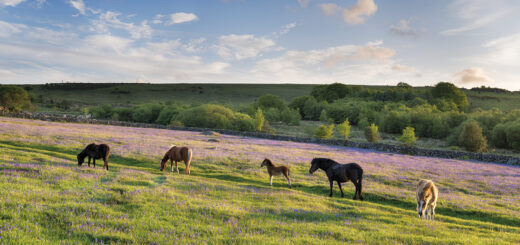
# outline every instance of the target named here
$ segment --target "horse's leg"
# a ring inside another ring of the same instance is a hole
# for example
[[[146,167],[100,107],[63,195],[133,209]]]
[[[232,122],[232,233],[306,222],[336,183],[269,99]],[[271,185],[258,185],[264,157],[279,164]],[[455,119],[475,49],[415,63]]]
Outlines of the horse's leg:
[[[286,174],[284,172],[284,175],[286,178],[288,182],[289,186],[289,188],[292,188],[291,181],[290,182],[290,177]]]
[[[351,182],[354,184],[355,188],[355,193],[353,199],[354,200],[358,199],[357,198],[358,192],[359,192],[358,185],[353,178],[352,180],[351,178]]]
[[[104,160],[104,166],[108,172],[108,157],[105,157]]]
[[[344,194],[342,190],[341,184],[338,180],[337,183],[341,193],[341,197],[344,197]]]
[[[418,214],[418,218],[421,218],[420,211],[420,205],[418,201],[417,204],[417,208],[416,209]]]
[[[179,162],[175,161],[176,170],[179,175],[178,163]]]
[[[173,160],[170,160],[171,164],[171,172],[174,172],[173,165]]]
[[[269,183],[271,187],[272,185],[272,180],[273,176],[271,175],[270,174],[270,178]]]
[[[93,165],[95,169],[96,166],[96,160],[94,156],[93,161]]]
[[[362,191],[362,178],[361,176],[358,180],[358,194],[359,200],[363,200]]]
[[[333,193],[332,189],[333,191],[333,180],[330,180],[329,178],[330,186],[330,192],[329,197],[332,197]]]
[[[435,213],[435,209],[436,205],[434,202],[431,207],[431,220],[434,220]]]
[[[90,167],[91,162],[91,158],[89,155],[88,157],[88,167]]]

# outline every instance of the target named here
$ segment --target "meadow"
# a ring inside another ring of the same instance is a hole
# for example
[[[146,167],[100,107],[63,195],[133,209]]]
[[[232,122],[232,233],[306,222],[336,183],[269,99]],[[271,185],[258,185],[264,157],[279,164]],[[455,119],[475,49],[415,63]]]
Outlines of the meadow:
[[[520,168],[506,165],[393,154],[350,148],[222,135],[206,135],[196,132],[80,124],[59,123],[0,117],[0,243],[5,244],[104,244],[108,243],[171,244],[291,244],[295,243],[318,244],[337,244],[345,242],[369,244],[520,244]],[[332,199],[328,197],[328,181],[321,169],[313,175],[307,174],[313,157],[328,157],[344,163],[357,162],[364,168],[363,193],[365,201],[352,201],[354,190],[353,184],[343,185],[346,197],[341,199],[336,185]],[[418,220],[415,208],[415,184],[422,178],[434,179],[440,192],[435,221]],[[190,176],[160,171],[159,161],[172,144],[191,146],[194,152]],[[111,146],[110,171],[103,170],[100,163],[97,168],[77,167],[76,154],[90,142],[106,143]],[[269,187],[267,171],[259,166],[266,156],[276,164],[287,164],[291,169],[293,189],[288,189],[284,178],[274,178],[273,187]]]

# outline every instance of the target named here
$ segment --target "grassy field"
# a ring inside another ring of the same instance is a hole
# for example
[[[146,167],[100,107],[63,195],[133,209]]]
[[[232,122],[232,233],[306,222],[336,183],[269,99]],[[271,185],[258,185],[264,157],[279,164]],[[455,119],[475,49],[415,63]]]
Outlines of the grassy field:
[[[133,105],[151,102],[165,102],[171,100],[189,104],[192,103],[217,103],[232,106],[241,105],[254,102],[256,98],[264,94],[272,94],[280,96],[289,102],[292,98],[310,93],[314,85],[258,84],[119,84],[109,87],[89,89],[47,89],[42,85],[34,85],[30,86],[36,97],[41,96],[59,102],[63,100],[67,100],[75,104],[80,104],[89,106],[103,104],[103,103],[117,105]]]
[[[291,84],[116,84],[111,86],[89,89],[52,89],[46,88],[42,85],[26,85],[36,97],[42,96],[47,103],[50,99],[56,102],[66,100],[77,106],[93,106],[101,104],[111,104],[117,106],[127,106],[151,102],[164,102],[172,100],[184,103],[216,103],[223,104],[232,108],[238,106],[253,102],[260,96],[266,94],[275,94],[290,102],[294,97],[308,95],[315,85]],[[470,103],[470,109],[479,108],[485,109],[498,108],[505,111],[513,109],[520,109],[520,93],[509,93],[479,92],[464,90]],[[39,105],[39,111],[45,111],[52,110],[52,108],[46,108],[45,103]],[[374,88],[389,88],[386,86],[370,86]],[[416,90],[424,90],[425,88],[420,87]]]
[[[520,243],[520,168],[512,166],[391,154],[348,148],[220,135],[204,135],[194,132],[93,125],[56,123],[0,117],[0,243],[11,244],[72,243],[97,243],[184,244],[190,243],[231,244],[239,243],[290,244],[296,243],[333,244],[345,242],[373,244],[497,244]],[[341,199],[336,186],[333,199],[329,197],[326,177],[323,172],[308,175],[309,161],[317,156],[333,158],[341,162],[358,162],[365,170],[363,191],[365,202],[351,200],[354,190],[351,184],[343,185],[347,196]],[[415,209],[415,183],[422,178],[434,179],[440,191],[436,221],[418,220]],[[192,146],[194,153],[191,176],[159,171],[160,158],[172,143]],[[111,146],[110,171],[77,166],[75,155],[89,142],[105,142]],[[275,178],[273,187],[269,187],[266,170],[259,167],[264,157],[269,157],[276,164],[283,163],[290,166],[294,189],[288,189],[283,178]]]

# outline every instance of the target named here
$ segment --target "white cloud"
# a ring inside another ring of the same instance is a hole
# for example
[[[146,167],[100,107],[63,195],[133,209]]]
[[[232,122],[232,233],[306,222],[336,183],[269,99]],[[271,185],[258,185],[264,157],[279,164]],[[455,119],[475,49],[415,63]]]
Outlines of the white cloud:
[[[21,33],[23,29],[25,29],[28,27],[22,24],[14,24],[2,21],[0,21],[0,37],[2,38],[6,38],[10,37],[15,34]]]
[[[486,72],[481,68],[477,67],[473,67],[475,68],[470,68],[464,69],[456,73],[455,76],[456,80],[461,84],[489,83],[493,80],[491,78],[487,76]]]
[[[298,4],[299,2],[300,7],[307,7],[309,4],[311,0],[297,0]]]
[[[411,66],[402,65],[398,64],[394,64],[392,67],[392,69],[397,71],[404,72],[414,72],[415,70],[415,68]]]
[[[357,4],[354,6],[352,6],[347,9],[343,11],[343,16],[345,21],[349,24],[354,25],[361,24],[365,22],[367,17],[372,15],[376,12],[378,8],[376,4],[375,4],[373,0],[358,0]]]
[[[168,25],[170,25],[184,23],[198,20],[199,18],[193,13],[188,13],[180,12],[178,13],[174,13],[169,16],[169,21],[165,23]]]
[[[136,39],[143,38],[151,38],[153,30],[148,24],[146,20],[142,21],[139,25],[129,22],[124,22],[119,19],[122,13],[108,11],[99,15],[98,19],[93,21],[93,29],[100,33],[109,33],[110,28],[121,29],[126,30],[131,36],[131,37]]]
[[[446,35],[451,35],[469,31],[484,27],[496,21],[511,12],[510,8],[500,0],[495,0],[491,1],[487,0],[455,0],[448,8],[456,18],[457,18],[462,22],[461,26],[442,31],[441,34]]]
[[[262,37],[256,37],[253,35],[238,35],[232,34],[221,36],[219,39],[218,49],[217,53],[222,57],[229,59],[233,59],[240,60],[247,58],[251,58],[256,57],[260,55],[264,52],[273,50],[277,50],[275,43],[273,40]]]
[[[0,0],[0,7],[7,6],[14,7],[21,3],[22,2],[26,0]]]
[[[356,25],[364,23],[368,17],[376,13],[378,8],[373,0],[358,0],[356,4],[345,9],[335,4],[331,3],[320,4],[319,6],[321,9],[323,14],[330,16],[334,15],[337,13],[342,11],[343,18],[345,22],[351,25]]]
[[[84,0],[70,0],[70,2],[69,3],[83,15],[86,15],[86,7],[83,1]]]
[[[320,4],[319,6],[324,14],[328,16],[331,16],[336,14],[342,10],[343,9],[339,6],[335,4],[331,3],[326,3],[324,4]]]
[[[205,39],[195,39],[185,42],[179,39],[161,42],[145,42],[113,35],[109,33],[99,34],[83,37],[75,34],[36,27],[25,27],[10,23],[5,24],[0,21],[0,26],[19,27],[22,31],[17,33],[16,42],[11,42],[6,39],[0,39],[0,63],[2,67],[0,73],[0,82],[11,82],[15,83],[71,81],[86,82],[131,82],[141,78],[150,82],[200,82],[225,81],[228,75],[227,68],[231,65],[223,62],[204,62],[201,57],[191,54],[199,51]]]
[[[362,83],[376,80],[380,84],[395,78],[392,82],[404,78],[392,70],[392,58],[396,52],[392,50],[378,45],[383,44],[379,41],[363,45],[345,45],[330,47],[323,49],[315,49],[306,51],[290,50],[286,52],[280,57],[263,59],[257,62],[255,68],[251,71],[254,77],[260,82],[272,81],[294,83],[318,83],[337,82]]]
[[[520,32],[515,34],[495,39],[483,45],[483,47],[489,50],[486,54],[478,58],[479,61],[483,63],[499,65],[505,67],[518,67],[520,60]]]
[[[409,21],[405,20],[401,20],[397,26],[391,25],[390,28],[391,33],[401,36],[416,36],[417,34],[409,25]]]

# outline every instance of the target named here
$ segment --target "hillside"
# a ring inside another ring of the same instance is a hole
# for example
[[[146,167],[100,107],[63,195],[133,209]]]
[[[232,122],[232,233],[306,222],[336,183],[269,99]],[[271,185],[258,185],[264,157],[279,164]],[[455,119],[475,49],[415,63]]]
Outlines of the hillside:
[[[41,98],[43,103],[39,102],[40,110],[50,110],[45,106],[52,100],[55,104],[65,100],[74,105],[85,106],[93,106],[103,104],[110,104],[118,106],[127,106],[145,103],[176,101],[187,104],[194,103],[218,103],[233,107],[253,102],[260,96],[266,94],[273,94],[281,97],[287,102],[296,97],[309,94],[315,85],[293,84],[93,84],[85,84],[77,85],[64,83],[66,84],[53,84],[53,86],[37,85],[29,85],[23,86],[31,91],[36,98]],[[470,108],[490,109],[495,107],[505,111],[513,109],[520,109],[520,93],[486,92],[480,92],[468,90],[463,90],[468,97]],[[391,88],[393,86],[364,86],[379,89]],[[422,91],[424,87],[413,88]]]
[[[6,243],[33,244],[66,242],[73,243],[213,243],[267,243],[271,244],[310,243],[314,244],[349,242],[376,244],[387,243],[428,244],[503,244],[520,242],[520,222],[517,218],[520,214],[520,167],[383,153],[357,149],[229,136],[208,136],[193,132],[94,125],[56,123],[0,117],[0,240]],[[350,183],[343,185],[347,196],[341,199],[336,185],[333,198],[327,197],[328,185],[325,174],[319,171],[312,175],[308,174],[310,160],[316,156],[333,158],[341,162],[358,162],[365,170],[363,191],[365,202],[351,200],[354,188]],[[437,183],[440,193],[435,222],[420,220],[415,215],[415,183],[422,178],[430,178]],[[171,144],[191,146],[194,153],[191,176],[159,171],[160,158]],[[86,144],[93,142],[105,142],[111,146],[110,171],[77,166],[75,156]],[[283,178],[274,178],[274,187],[269,188],[266,170],[260,168],[260,162],[267,156],[276,164],[290,165],[294,189],[288,189]],[[219,143],[207,141],[215,138]]]

